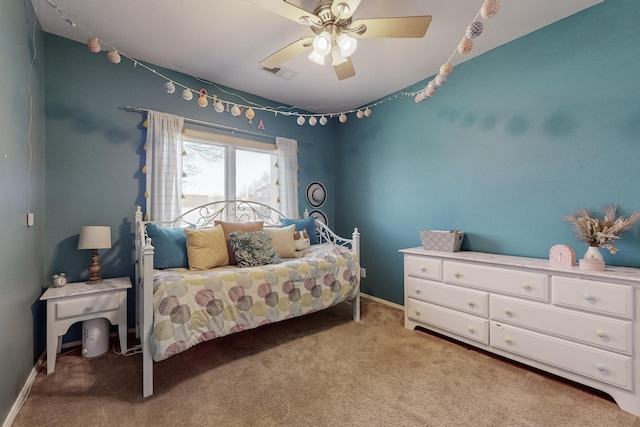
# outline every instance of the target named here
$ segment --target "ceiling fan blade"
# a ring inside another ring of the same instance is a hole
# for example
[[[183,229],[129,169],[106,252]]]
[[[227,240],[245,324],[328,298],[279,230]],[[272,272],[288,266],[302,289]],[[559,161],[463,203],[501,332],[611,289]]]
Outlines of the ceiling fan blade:
[[[295,22],[299,24],[304,24],[301,20],[302,17],[307,16],[311,19],[315,18],[312,13],[294,5],[285,0],[249,0],[249,1],[262,8],[276,14]]]
[[[260,64],[267,68],[275,68],[278,66],[309,49],[312,45],[314,37],[309,36],[298,40],[281,49],[270,56],[260,61]]]
[[[431,16],[412,16],[408,17],[376,18],[357,20],[351,24],[351,28],[355,29],[362,25],[366,26],[365,32],[356,31],[349,34],[356,38],[420,38],[425,35],[433,17]]]
[[[355,76],[355,70],[352,62],[350,58],[346,58],[346,61],[334,66],[334,69],[336,73],[338,80],[343,80]]]
[[[334,0],[331,7],[331,11],[335,17],[337,17],[340,19],[347,19],[352,16],[354,12],[359,5],[362,0]]]

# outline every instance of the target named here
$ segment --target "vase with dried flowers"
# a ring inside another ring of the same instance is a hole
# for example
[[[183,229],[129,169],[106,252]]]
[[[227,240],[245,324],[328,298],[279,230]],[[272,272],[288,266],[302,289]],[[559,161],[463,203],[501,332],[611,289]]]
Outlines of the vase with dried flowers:
[[[595,258],[603,261],[602,256],[597,248],[601,247],[607,249],[612,254],[616,254],[618,249],[613,243],[620,238],[621,233],[630,229],[636,222],[640,221],[640,211],[636,211],[631,215],[627,217],[621,216],[616,218],[617,205],[608,205],[603,208],[604,215],[604,219],[594,218],[591,211],[586,209],[577,210],[574,215],[564,217],[563,220],[572,223],[573,227],[577,234],[576,239],[589,245],[585,258]]]

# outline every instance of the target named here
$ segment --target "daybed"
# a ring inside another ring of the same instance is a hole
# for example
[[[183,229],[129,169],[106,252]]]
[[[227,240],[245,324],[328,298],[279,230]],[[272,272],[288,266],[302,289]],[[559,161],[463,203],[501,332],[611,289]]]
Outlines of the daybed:
[[[286,220],[279,211],[259,203],[233,200],[215,202],[195,208],[167,224],[158,224],[144,220],[140,206],[135,213],[137,327],[143,352],[143,397],[153,395],[153,361],[159,362],[204,341],[324,309],[344,301],[353,303],[353,320],[358,321],[360,316],[359,291],[360,277],[358,229],[354,229],[351,239],[339,237],[322,222],[308,217],[302,220]],[[195,236],[216,236],[218,249],[205,248],[207,257],[229,255],[226,263],[233,263],[234,254],[238,256],[238,265],[225,265],[205,270],[192,268],[204,249],[195,245]],[[291,253],[287,233],[306,225],[316,228],[308,231],[311,244],[308,248]],[[258,237],[266,241],[267,251],[276,249],[282,255],[269,258],[269,264],[254,254],[252,245]],[[219,249],[219,231],[224,230],[225,250]],[[264,231],[252,232],[253,225]],[[249,249],[243,252],[247,240]],[[189,238],[185,252],[186,234]],[[240,232],[231,233],[234,228]]]

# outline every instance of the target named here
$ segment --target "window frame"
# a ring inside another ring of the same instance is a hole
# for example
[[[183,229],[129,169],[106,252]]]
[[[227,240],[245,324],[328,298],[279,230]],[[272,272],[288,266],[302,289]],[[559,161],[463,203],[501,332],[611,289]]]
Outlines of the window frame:
[[[237,197],[236,174],[236,161],[237,159],[236,150],[252,151],[271,155],[271,184],[274,190],[267,205],[276,206],[278,197],[276,184],[277,180],[277,169],[275,165],[277,161],[277,147],[275,143],[266,143],[213,132],[208,132],[185,128],[182,138],[182,144],[189,141],[223,147],[225,151],[225,193],[223,197],[224,200],[237,199],[243,200]]]

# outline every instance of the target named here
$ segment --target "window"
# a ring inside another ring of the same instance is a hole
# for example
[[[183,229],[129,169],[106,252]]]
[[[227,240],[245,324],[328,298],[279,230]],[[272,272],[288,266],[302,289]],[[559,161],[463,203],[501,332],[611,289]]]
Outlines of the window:
[[[275,168],[276,160],[276,149],[275,145],[209,133],[199,132],[189,130],[183,135],[182,178],[182,192],[181,209],[183,213],[195,207],[216,201],[232,199],[256,201],[271,206],[277,206],[277,191],[276,187],[277,173]]]

